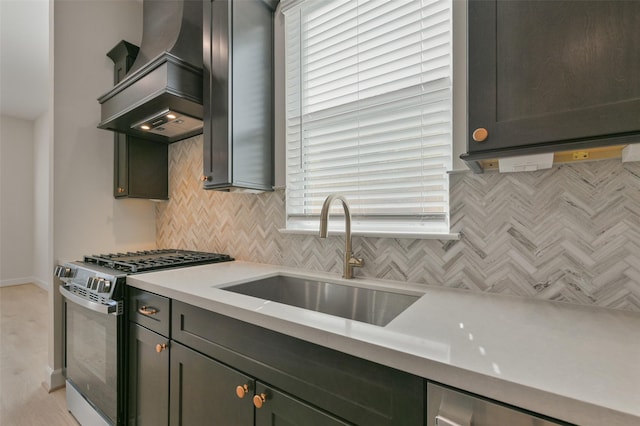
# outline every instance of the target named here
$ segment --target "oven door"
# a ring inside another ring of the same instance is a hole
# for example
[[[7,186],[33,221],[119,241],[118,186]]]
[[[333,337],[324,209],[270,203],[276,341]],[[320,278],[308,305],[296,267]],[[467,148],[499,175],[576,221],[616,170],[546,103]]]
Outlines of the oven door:
[[[108,313],[109,309],[98,303],[81,299],[63,287],[59,288],[66,300],[65,307],[65,359],[67,383],[73,387],[72,391],[74,395],[79,394],[82,398],[72,396],[72,400],[68,402],[68,408],[80,422],[97,414],[110,425],[118,425],[120,420],[124,418],[121,412],[123,405],[121,376],[123,363],[122,347],[123,333],[123,316],[117,312]],[[91,421],[92,425],[99,422]]]

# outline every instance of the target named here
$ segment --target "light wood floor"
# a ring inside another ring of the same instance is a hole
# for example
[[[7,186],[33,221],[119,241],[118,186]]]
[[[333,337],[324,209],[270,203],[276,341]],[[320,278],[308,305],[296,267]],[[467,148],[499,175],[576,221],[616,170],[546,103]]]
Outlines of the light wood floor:
[[[67,411],[64,388],[48,394],[42,385],[47,361],[47,346],[48,298],[46,292],[32,283],[18,286],[0,287],[0,426],[54,426],[79,425]]]

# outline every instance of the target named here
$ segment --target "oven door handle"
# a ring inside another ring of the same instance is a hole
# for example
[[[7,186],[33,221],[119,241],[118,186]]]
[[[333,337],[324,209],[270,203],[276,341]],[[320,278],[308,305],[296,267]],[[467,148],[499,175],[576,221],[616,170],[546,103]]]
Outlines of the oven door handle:
[[[102,314],[121,315],[122,311],[120,303],[111,299],[107,304],[103,304],[88,300],[76,295],[67,289],[66,286],[60,286],[59,290],[63,297],[64,297],[69,301],[88,309]]]

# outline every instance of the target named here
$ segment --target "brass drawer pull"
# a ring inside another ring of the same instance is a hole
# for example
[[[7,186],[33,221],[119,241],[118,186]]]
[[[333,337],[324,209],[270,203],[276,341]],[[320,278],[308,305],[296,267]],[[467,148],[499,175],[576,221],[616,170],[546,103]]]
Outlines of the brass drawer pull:
[[[138,309],[138,311],[139,313],[145,315],[150,316],[148,315],[153,315],[159,312],[158,309],[151,307],[143,306]]]

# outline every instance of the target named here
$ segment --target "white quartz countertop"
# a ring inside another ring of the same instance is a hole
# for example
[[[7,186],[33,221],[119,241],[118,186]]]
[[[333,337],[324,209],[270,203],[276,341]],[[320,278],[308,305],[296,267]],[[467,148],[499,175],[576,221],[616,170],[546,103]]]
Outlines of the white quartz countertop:
[[[579,425],[640,425],[640,313],[507,296],[477,293],[440,287],[367,279],[343,280],[336,275],[262,264],[236,261],[133,275],[126,278],[129,285],[175,299],[286,334],[526,409]],[[225,291],[222,287],[280,274],[328,279],[334,282],[376,288],[380,287],[423,296],[386,326],[380,327]]]

